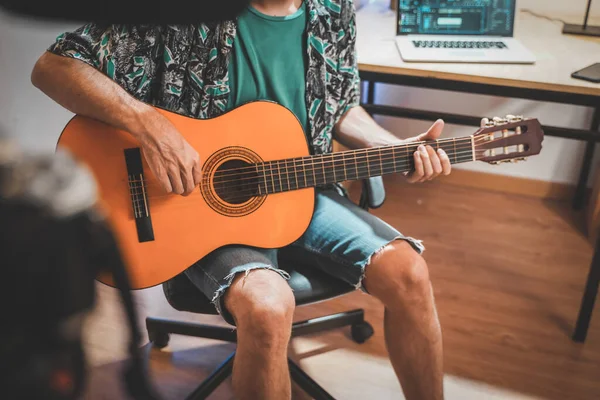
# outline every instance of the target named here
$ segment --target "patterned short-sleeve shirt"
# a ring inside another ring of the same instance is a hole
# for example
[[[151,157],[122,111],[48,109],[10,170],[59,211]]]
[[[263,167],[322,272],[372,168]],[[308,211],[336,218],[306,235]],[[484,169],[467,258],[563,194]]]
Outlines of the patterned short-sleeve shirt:
[[[190,25],[111,25],[87,24],[74,31],[61,34],[48,50],[53,53],[78,59],[100,70],[140,101],[193,118],[213,118],[225,112],[230,91],[228,75],[230,55],[236,35],[236,20],[217,23]],[[308,14],[306,34],[308,57],[308,67],[306,73],[306,101],[311,148],[314,155],[332,152],[333,127],[347,110],[359,104],[360,86],[355,46],[356,40],[356,24],[353,0],[305,0]]]

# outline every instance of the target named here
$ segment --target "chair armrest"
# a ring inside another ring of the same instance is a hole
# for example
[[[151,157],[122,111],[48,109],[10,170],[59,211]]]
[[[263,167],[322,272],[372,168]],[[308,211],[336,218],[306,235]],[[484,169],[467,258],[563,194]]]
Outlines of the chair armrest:
[[[386,195],[384,184],[381,176],[376,176],[363,180],[363,186],[360,201],[360,206],[368,211],[369,208],[374,209],[381,207],[385,201]]]

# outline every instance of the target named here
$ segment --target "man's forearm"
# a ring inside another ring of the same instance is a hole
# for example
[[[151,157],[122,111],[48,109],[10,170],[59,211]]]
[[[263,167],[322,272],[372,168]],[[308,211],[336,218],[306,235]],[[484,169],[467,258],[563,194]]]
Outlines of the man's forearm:
[[[78,60],[60,56],[47,52],[37,62],[32,72],[31,79],[35,86],[59,104],[74,113],[96,119],[128,132],[137,137],[145,131],[148,122],[154,114],[158,114],[154,109],[130,96],[126,91],[98,70]]]
[[[367,112],[362,107],[358,106],[349,110],[336,126],[335,133],[335,139],[341,144],[350,149],[366,148],[383,146],[400,143],[404,140],[398,138],[375,122]]]

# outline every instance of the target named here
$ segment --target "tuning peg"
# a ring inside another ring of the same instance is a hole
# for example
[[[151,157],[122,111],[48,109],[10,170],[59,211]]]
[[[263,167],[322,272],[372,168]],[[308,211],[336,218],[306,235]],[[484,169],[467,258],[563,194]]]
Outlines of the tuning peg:
[[[506,120],[502,118],[498,117],[494,117],[493,119],[494,125],[495,126],[506,123]]]
[[[522,161],[526,161],[527,159],[527,157],[521,157],[519,158],[515,158],[510,160],[511,163],[517,163]]]
[[[512,123],[513,122],[517,122],[523,120],[523,116],[507,115],[506,118],[507,121]]]
[[[511,122],[516,122],[523,121],[523,116],[521,115],[511,115],[510,118],[506,118]]]
[[[516,158],[504,160],[489,161],[489,164],[496,165],[507,163],[516,163],[522,161],[526,161],[527,159],[527,157],[523,157],[519,158]]]

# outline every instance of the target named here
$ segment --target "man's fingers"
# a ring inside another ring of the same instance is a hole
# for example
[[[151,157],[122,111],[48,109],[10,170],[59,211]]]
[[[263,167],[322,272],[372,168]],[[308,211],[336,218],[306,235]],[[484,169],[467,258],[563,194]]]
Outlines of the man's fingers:
[[[437,153],[438,153],[439,159],[442,167],[442,171],[443,175],[449,175],[451,171],[451,163],[447,154],[443,149],[439,149]]]
[[[420,153],[421,158],[423,166],[423,169],[424,173],[421,182],[428,180],[432,177],[433,173],[433,167],[431,163],[431,160],[428,154],[428,152],[425,146],[424,145],[420,145],[418,149]]]
[[[160,184],[167,193],[170,193],[174,190],[171,184],[170,179],[164,167],[160,161],[155,159],[150,164],[151,169],[156,177]]]
[[[480,127],[485,127],[485,126],[489,121],[489,119],[487,118],[482,118],[480,123]]]
[[[171,168],[168,173],[168,175],[171,185],[173,193],[177,194],[181,194],[184,192],[184,188],[180,172],[178,168]]]
[[[194,185],[196,186],[200,185],[201,181],[201,167],[199,166],[194,166],[194,168],[192,170]]]
[[[194,165],[193,163],[192,171],[194,183],[195,186],[198,186],[201,182],[201,169],[200,156],[196,153],[194,160]]]
[[[181,172],[181,177],[184,187],[183,196],[187,196],[192,193],[195,187],[194,182],[193,174],[191,168],[187,169],[182,169]]]
[[[433,171],[432,176],[428,179],[430,180],[438,176],[442,171],[442,167],[441,162],[438,155],[434,149],[430,146],[426,146],[426,147]]]
[[[158,176],[158,179],[160,183],[163,188],[167,193],[171,193],[173,190],[172,184],[171,184],[169,176],[168,176],[165,171]]]
[[[415,183],[420,181],[424,175],[423,164],[420,153],[418,151],[413,154],[413,156],[415,165],[415,169],[413,173],[408,176],[407,180],[410,183]]]
[[[181,175],[184,185],[184,191],[183,195],[187,196],[193,192],[196,186],[198,186],[200,182],[200,158],[197,152],[192,150],[193,154],[191,158],[187,163],[187,165],[182,165],[181,170]]]
[[[438,139],[443,131],[444,127],[445,124],[443,120],[439,119],[427,130],[427,132],[421,134],[417,137],[418,141],[433,140]]]

